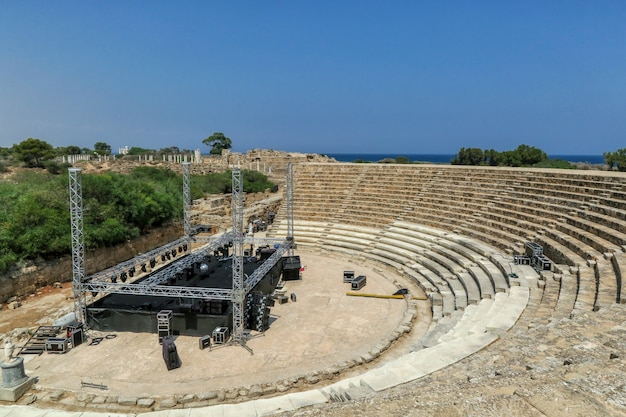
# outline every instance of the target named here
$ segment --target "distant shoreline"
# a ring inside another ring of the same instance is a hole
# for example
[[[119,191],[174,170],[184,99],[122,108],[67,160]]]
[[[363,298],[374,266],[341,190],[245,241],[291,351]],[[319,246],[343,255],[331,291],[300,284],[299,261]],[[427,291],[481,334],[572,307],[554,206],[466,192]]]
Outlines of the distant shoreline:
[[[326,155],[337,160],[339,162],[353,162],[357,161],[372,162],[377,162],[386,159],[395,159],[398,157],[405,157],[412,162],[421,162],[449,164],[456,154],[364,154],[332,153]],[[569,162],[576,163],[604,164],[604,157],[601,155],[549,155],[549,159],[561,159]]]

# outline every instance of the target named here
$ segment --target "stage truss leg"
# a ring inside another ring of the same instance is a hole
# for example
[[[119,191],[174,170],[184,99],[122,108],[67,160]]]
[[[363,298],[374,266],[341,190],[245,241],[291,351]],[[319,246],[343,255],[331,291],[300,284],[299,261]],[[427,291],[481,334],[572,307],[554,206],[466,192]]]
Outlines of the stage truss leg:
[[[72,284],[74,300],[74,308],[77,321],[85,323],[86,317],[86,297],[82,287],[85,276],[85,253],[84,240],[83,215],[81,170],[77,168],[68,168],[69,180],[70,212],[72,247],[72,271],[73,275]]]
[[[191,234],[191,206],[190,183],[190,164],[191,163],[187,162],[182,163],[183,188],[184,218],[184,236],[188,241]]]
[[[290,257],[294,256],[294,218],[293,195],[293,167],[291,162],[287,163],[286,176],[286,192],[287,214],[287,229],[288,227],[287,239],[290,243],[288,254]]]
[[[243,263],[243,247],[244,243],[243,222],[243,187],[241,169],[236,167],[232,172],[232,215],[233,243],[232,266],[232,309],[233,319],[232,342],[240,344],[252,353],[251,349],[245,345],[246,341],[246,336],[244,330],[244,319],[245,297]]]

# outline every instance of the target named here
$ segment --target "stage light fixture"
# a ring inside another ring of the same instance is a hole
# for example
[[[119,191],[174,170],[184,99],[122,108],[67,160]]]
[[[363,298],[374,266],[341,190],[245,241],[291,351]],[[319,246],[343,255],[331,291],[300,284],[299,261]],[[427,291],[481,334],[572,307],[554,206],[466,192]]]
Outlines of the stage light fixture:
[[[178,248],[178,252],[181,253],[182,253],[183,249],[182,246],[179,246]]]
[[[122,282],[126,282],[127,278],[127,274],[126,272],[122,272],[120,275],[120,278]]]
[[[174,248],[171,252],[172,257],[176,257],[177,253],[177,252]]]
[[[135,272],[135,268],[133,267],[129,269],[128,274],[131,277],[133,277]]]
[[[161,260],[163,263],[166,259],[166,256],[167,255],[163,254],[161,256]]]
[[[171,256],[169,252],[168,251],[165,255],[168,261],[169,260],[171,259]]]
[[[151,260],[150,258],[150,267],[153,268],[154,268],[154,267],[156,263],[156,259],[152,258]]]
[[[186,252],[188,250],[188,246],[187,244],[183,244],[182,248],[184,249],[182,250]]]
[[[144,262],[141,266],[141,271],[145,273],[146,271],[147,273],[146,265]]]
[[[116,283],[118,278],[117,279],[117,275],[114,275],[111,279],[112,284],[113,283]]]

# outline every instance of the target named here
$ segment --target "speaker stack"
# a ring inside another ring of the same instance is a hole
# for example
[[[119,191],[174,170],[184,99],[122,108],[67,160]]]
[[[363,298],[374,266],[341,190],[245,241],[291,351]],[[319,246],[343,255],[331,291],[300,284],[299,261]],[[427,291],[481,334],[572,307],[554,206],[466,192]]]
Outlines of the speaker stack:
[[[247,295],[246,306],[244,313],[244,324],[247,329],[262,332],[266,331],[269,327],[269,318],[271,303],[269,296],[257,293],[251,293]]]

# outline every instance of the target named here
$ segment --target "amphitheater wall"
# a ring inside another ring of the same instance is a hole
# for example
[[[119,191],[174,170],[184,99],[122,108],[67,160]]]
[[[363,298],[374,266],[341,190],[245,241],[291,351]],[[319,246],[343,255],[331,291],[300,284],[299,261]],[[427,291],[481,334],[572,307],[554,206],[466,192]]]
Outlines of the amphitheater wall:
[[[0,276],[0,302],[5,302],[12,297],[24,297],[36,292],[40,288],[58,282],[67,282],[72,280],[72,258],[70,255],[47,261],[42,259],[16,265]],[[103,248],[87,252],[85,258],[86,275],[89,275],[107,268],[181,237],[183,233],[183,224],[174,224],[169,226],[160,228],[138,238],[113,247]]]

